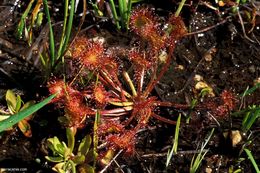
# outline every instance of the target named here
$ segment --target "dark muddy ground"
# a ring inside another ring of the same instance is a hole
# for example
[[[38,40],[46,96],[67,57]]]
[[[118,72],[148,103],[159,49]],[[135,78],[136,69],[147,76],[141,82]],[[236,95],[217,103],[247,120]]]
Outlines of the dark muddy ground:
[[[256,18],[256,24],[252,32],[245,37],[238,15],[230,12],[230,7],[223,7],[219,13],[205,6],[202,1],[185,7],[183,13],[183,18],[188,29],[192,32],[201,31],[200,33],[196,33],[185,36],[178,44],[175,50],[175,55],[170,68],[166,74],[158,84],[153,92],[157,97],[164,101],[169,101],[179,103],[188,104],[200,93],[195,88],[196,82],[193,78],[200,76],[206,84],[212,88],[212,92],[217,98],[224,89],[231,91],[237,95],[243,93],[247,87],[252,87],[260,78],[260,26],[259,3],[255,3],[258,7]],[[209,151],[202,162],[199,172],[229,172],[231,166],[235,170],[240,168],[242,172],[255,172],[250,160],[241,161],[241,158],[246,158],[245,152],[240,155],[241,146],[246,142],[247,135],[243,136],[242,140],[237,146],[233,147],[229,138],[223,138],[223,132],[240,129],[242,117],[217,117],[217,122],[212,119],[206,111],[193,111],[191,115],[191,119],[189,124],[182,123],[180,131],[178,154],[173,156],[171,164],[166,170],[165,166],[167,152],[170,147],[171,149],[175,126],[169,125],[153,119],[149,122],[149,127],[138,134],[135,154],[130,156],[122,154],[116,159],[117,164],[113,163],[107,172],[188,172],[192,156],[196,153],[199,145],[214,126],[215,132],[207,147]],[[15,9],[6,1],[0,3],[0,90],[1,108],[5,108],[4,96],[7,89],[13,89],[26,100],[39,100],[49,94],[44,85],[37,54],[41,46],[46,40],[43,27],[36,31],[39,37],[35,39],[34,47],[28,47],[24,41],[19,41],[14,38],[14,31],[22,10],[19,8]],[[46,149],[45,142],[47,138],[55,136],[65,139],[64,129],[59,124],[57,117],[60,113],[52,105],[48,105],[37,113],[31,122],[33,133],[32,138],[26,138],[17,130],[5,132],[0,135],[0,168],[26,168],[25,172],[51,172],[51,165],[45,161]],[[128,36],[109,28],[112,23],[100,22],[98,27],[94,25],[93,30],[106,38],[108,43],[124,46],[130,41]],[[253,141],[250,146],[257,163],[260,163],[260,139],[258,134],[260,129],[259,120],[251,129]],[[241,104],[242,109],[250,105],[260,105],[260,94],[259,89],[252,94],[246,97],[242,104],[239,100],[236,112]],[[163,16],[175,10],[176,2],[166,1],[164,5],[152,2],[157,12]],[[166,118],[179,113],[186,115],[191,112],[173,109],[161,109]],[[249,3],[240,7],[245,10],[253,7]],[[250,30],[251,24],[245,21],[245,31]],[[85,27],[89,26],[91,22],[85,22]],[[122,35],[126,41],[125,44],[122,40]]]

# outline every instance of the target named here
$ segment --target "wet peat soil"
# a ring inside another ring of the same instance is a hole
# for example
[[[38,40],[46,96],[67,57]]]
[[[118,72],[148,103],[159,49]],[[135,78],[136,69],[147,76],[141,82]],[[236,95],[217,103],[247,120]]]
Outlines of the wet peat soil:
[[[187,104],[200,92],[195,89],[196,82],[193,77],[200,75],[205,83],[212,88],[217,98],[224,89],[229,90],[236,94],[241,94],[248,87],[252,87],[260,75],[260,27],[259,16],[257,16],[255,29],[248,36],[253,42],[245,37],[237,15],[228,13],[220,15],[202,5],[195,10],[184,11],[184,21],[192,33],[213,26],[210,30],[186,36],[178,43],[171,66],[153,92],[161,100]],[[204,111],[193,111],[189,125],[182,122],[179,136],[178,153],[173,156],[170,166],[166,169],[165,167],[167,151],[171,148],[175,126],[168,125],[153,119],[150,122],[149,127],[138,134],[135,154],[130,156],[122,154],[117,158],[117,164],[113,163],[108,172],[174,172],[189,172],[191,160],[199,145],[214,126],[215,132],[207,147],[209,151],[205,157],[199,170],[201,172],[227,172],[232,166],[234,170],[241,168],[243,172],[255,172],[250,160],[239,161],[239,158],[246,158],[246,154],[238,155],[248,136],[243,136],[242,140],[237,146],[233,147],[229,138],[223,138],[223,132],[240,129],[242,117],[229,117],[217,118],[219,125]],[[40,70],[34,69],[36,53],[22,41],[17,41],[13,35],[18,19],[18,14],[4,13],[4,10],[11,10],[8,6],[2,8],[0,23],[0,90],[1,108],[5,105],[4,96],[7,89],[13,89],[27,100],[39,100],[48,94],[41,81]],[[52,105],[48,105],[37,113],[31,122],[33,133],[32,138],[26,138],[17,130],[4,133],[0,135],[0,167],[11,168],[26,168],[25,172],[51,172],[51,164],[47,163],[44,157],[47,153],[45,143],[47,138],[55,136],[65,140],[64,131],[59,124],[57,117],[60,113]],[[252,127],[253,141],[250,146],[257,163],[260,163],[260,138],[258,134],[260,127],[258,122]],[[259,89],[252,94],[246,97],[242,105],[239,101],[238,106],[246,107],[253,104],[260,105],[260,94]],[[120,42],[120,38],[115,31],[103,30],[101,23],[102,30],[95,27],[110,43]],[[187,111],[168,109],[162,109],[161,112],[166,116],[179,113],[188,114]],[[174,9],[165,8],[168,4],[155,4],[156,10],[163,14]],[[247,24],[245,30],[249,30],[251,25]],[[112,24],[104,24],[105,27]]]

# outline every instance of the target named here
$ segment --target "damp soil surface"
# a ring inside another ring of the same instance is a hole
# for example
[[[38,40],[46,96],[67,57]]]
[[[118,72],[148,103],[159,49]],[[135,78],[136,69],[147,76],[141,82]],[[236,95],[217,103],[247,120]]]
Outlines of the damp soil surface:
[[[187,110],[168,108],[161,108],[160,115],[175,120],[180,113],[183,117],[180,128],[177,154],[173,155],[170,164],[166,169],[167,151],[171,149],[174,136],[175,126],[163,123],[155,119],[151,119],[148,127],[138,132],[134,154],[121,153],[106,171],[109,172],[124,172],[129,173],[152,172],[189,172],[192,157],[198,154],[201,145],[213,127],[216,130],[205,148],[206,154],[197,172],[231,172],[239,169],[243,172],[256,172],[243,150],[244,145],[250,141],[252,142],[246,145],[253,153],[256,163],[260,164],[260,139],[259,134],[260,126],[257,120],[248,134],[240,131],[243,118],[243,116],[232,116],[232,114],[253,105],[260,106],[260,90],[256,89],[253,93],[241,99],[240,95],[247,89],[251,88],[260,82],[260,4],[256,2],[243,4],[239,16],[237,12],[231,12],[231,6],[220,7],[219,10],[210,8],[208,2],[201,1],[197,2],[189,1],[181,13],[186,26],[190,32],[177,43],[172,61],[168,70],[152,92],[159,100],[190,105],[195,98],[201,104],[215,100],[219,100],[221,93],[226,90],[235,94],[237,106],[228,116],[222,117],[210,114],[207,109],[195,110]],[[5,94],[7,89],[11,89],[25,100],[34,100],[39,101],[49,95],[47,91],[39,59],[38,53],[47,40],[47,27],[43,25],[35,31],[36,38],[30,47],[25,41],[14,38],[14,32],[26,5],[20,2],[21,7],[12,5],[17,1],[0,1],[0,108],[6,110]],[[31,122],[33,136],[27,139],[17,128],[0,134],[0,168],[10,168],[10,172],[51,172],[52,165],[44,157],[47,153],[46,140],[51,137],[56,136],[64,140],[66,139],[65,132],[57,117],[63,113],[52,105],[48,105],[36,113]],[[129,34],[117,31],[111,21],[97,18],[90,12],[87,16],[88,21],[84,23],[82,30],[85,34],[94,33],[106,39],[108,44],[124,47],[134,42]],[[156,13],[162,18],[175,11],[177,2],[173,1],[167,1],[161,3],[150,1],[146,5],[153,7]],[[237,145],[232,145],[232,132],[239,130],[241,139]],[[210,89],[210,93],[203,98],[198,97],[201,89],[198,83]],[[252,13],[255,9],[255,26],[245,17],[247,13]],[[51,11],[54,13],[54,22],[62,21],[62,12]],[[69,65],[67,75],[71,75],[73,63],[67,60]],[[58,9],[61,4],[53,2]],[[60,28],[57,26],[55,32],[59,32]],[[219,6],[212,1],[213,6]],[[82,136],[87,132],[82,132]],[[98,169],[102,169],[101,165]]]

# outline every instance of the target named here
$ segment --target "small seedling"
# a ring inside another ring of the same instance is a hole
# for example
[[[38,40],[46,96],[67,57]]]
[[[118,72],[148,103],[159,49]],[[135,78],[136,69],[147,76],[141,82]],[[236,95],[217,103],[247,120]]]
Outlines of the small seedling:
[[[166,166],[167,168],[169,164],[173,155],[173,154],[177,154],[178,141],[179,135],[180,125],[181,119],[181,115],[180,113],[176,123],[175,134],[173,141],[173,145],[171,150],[168,150],[167,157]]]
[[[96,156],[93,155],[93,149],[90,149],[90,148],[92,141],[90,135],[87,135],[83,140],[82,138],[81,142],[78,147],[76,154],[74,152],[75,139],[75,135],[73,131],[67,127],[66,131],[67,137],[67,144],[64,142],[59,140],[56,136],[47,140],[47,144],[48,148],[52,150],[52,152],[53,156],[45,156],[46,159],[51,162],[56,163],[52,169],[56,172],[60,173],[64,173],[69,172],[76,173],[76,168],[77,166],[79,170],[83,171],[83,170],[90,173],[94,173],[94,167],[92,167],[89,163],[93,161]]]
[[[25,125],[29,125],[26,120],[25,119],[40,109],[51,101],[56,95],[55,93],[37,104],[31,105],[30,101],[29,103],[25,103],[21,109],[22,101],[20,97],[21,96],[15,96],[15,94],[10,90],[9,89],[6,95],[6,98],[8,106],[8,108],[10,112],[2,111],[0,112],[6,115],[1,115],[0,132],[1,132],[8,129],[17,123],[22,122],[20,121],[25,120],[20,126],[23,133],[26,135],[30,136],[31,132],[27,130],[30,130],[30,126],[29,128]],[[23,129],[24,130],[26,131],[23,132]],[[23,127],[26,126],[25,128]]]
[[[204,150],[206,146],[214,132],[214,128],[213,128],[210,133],[208,137],[206,138],[204,143],[201,144],[201,147],[198,154],[197,155],[195,154],[192,159],[190,166],[190,173],[196,173],[198,169],[201,164],[202,161],[209,150],[204,151],[206,150]]]
[[[20,96],[21,95],[15,95],[13,91],[11,90],[7,90],[6,95],[6,103],[7,101],[8,112],[2,111],[1,112],[6,114],[0,116],[0,121],[7,119],[11,116],[33,105],[34,102],[32,101],[26,102],[24,105],[22,100]],[[29,123],[28,122],[32,117],[33,116],[29,116],[18,122],[18,124],[17,124],[22,133],[27,137],[31,137],[32,135],[31,127]]]

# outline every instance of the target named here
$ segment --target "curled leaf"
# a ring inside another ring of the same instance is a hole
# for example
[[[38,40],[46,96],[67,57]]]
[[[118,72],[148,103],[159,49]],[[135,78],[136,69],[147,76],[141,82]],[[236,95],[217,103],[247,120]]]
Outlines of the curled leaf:
[[[17,99],[13,91],[11,90],[7,90],[6,95],[6,100],[8,108],[12,115],[13,114],[16,112]]]
[[[87,135],[81,142],[78,149],[78,155],[86,155],[88,152],[90,148],[90,146],[92,142],[91,136],[89,135]]]
[[[22,133],[27,137],[32,137],[32,133],[30,124],[24,119],[25,120],[21,120],[18,124],[18,126]]]

